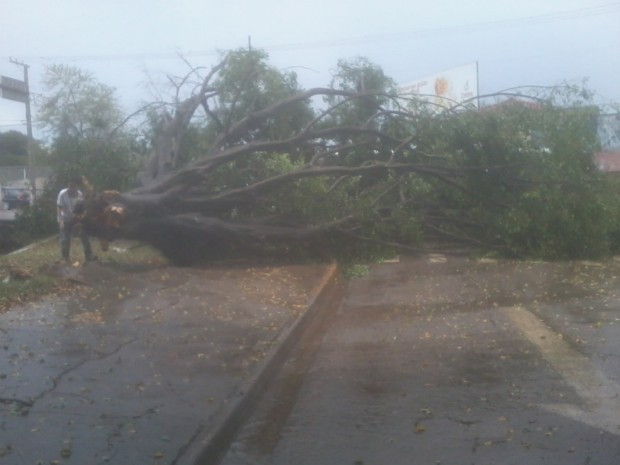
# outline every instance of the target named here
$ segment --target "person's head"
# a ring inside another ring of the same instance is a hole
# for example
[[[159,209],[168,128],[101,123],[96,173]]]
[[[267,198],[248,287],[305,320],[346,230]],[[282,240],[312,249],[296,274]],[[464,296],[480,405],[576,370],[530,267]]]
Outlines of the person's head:
[[[72,194],[77,193],[78,190],[81,184],[81,178],[75,177],[76,178],[71,178],[68,182],[67,186],[70,193]]]

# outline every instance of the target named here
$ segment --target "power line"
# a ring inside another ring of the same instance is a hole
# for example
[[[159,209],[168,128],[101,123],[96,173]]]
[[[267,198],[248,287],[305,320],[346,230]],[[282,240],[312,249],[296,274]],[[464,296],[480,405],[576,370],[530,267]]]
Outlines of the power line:
[[[608,4],[544,14],[510,18],[466,24],[417,29],[396,33],[377,35],[372,35],[308,42],[276,44],[261,47],[268,51],[283,51],[349,45],[371,41],[382,41],[429,36],[431,35],[476,32],[486,29],[501,27],[517,26],[523,24],[531,25],[603,15],[613,10],[620,8],[620,2],[614,2]],[[142,60],[146,59],[157,60],[166,60],[179,57],[206,56],[212,56],[220,53],[221,49],[211,49],[182,52],[160,52],[146,53],[86,55],[62,56],[35,56],[25,57],[25,59],[33,60],[102,61]]]
[[[599,6],[533,16],[529,16],[466,24],[420,29],[397,33],[338,39],[319,42],[277,45],[265,48],[269,50],[293,50],[312,47],[327,47],[339,45],[351,45],[356,43],[372,41],[381,41],[399,39],[405,39],[443,34],[477,32],[486,29],[511,26],[522,24],[542,24],[562,20],[575,19],[605,14],[614,9],[620,8],[620,2],[613,3]]]

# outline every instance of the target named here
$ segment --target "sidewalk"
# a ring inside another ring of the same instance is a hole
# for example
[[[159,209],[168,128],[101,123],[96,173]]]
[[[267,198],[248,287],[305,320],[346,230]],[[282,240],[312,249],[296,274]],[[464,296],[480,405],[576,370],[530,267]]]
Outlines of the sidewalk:
[[[301,326],[323,290],[337,277],[335,265],[264,267],[214,267],[199,269],[159,268],[126,270],[104,263],[92,263],[82,269],[85,282],[77,296],[66,299],[59,297],[20,307],[0,316],[0,463],[8,465],[41,464],[191,464],[203,450],[221,438],[226,419],[247,407],[248,399],[278,363],[278,349],[296,337],[295,328]]]

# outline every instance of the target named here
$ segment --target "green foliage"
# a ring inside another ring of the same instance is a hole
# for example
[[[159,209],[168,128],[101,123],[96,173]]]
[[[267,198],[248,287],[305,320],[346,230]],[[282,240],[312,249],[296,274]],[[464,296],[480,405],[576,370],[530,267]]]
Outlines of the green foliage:
[[[358,57],[351,60],[339,59],[331,84],[332,88],[366,95],[366,97],[352,101],[351,104],[337,108],[332,113],[332,119],[342,125],[363,123],[369,120],[381,106],[385,106],[389,101],[389,96],[396,96],[396,86],[394,81],[383,73],[382,69],[365,58]],[[332,107],[342,101],[342,97],[328,96],[325,100]]]
[[[45,93],[39,106],[38,121],[55,138],[75,137],[80,138],[105,138],[122,122],[122,113],[114,95],[114,89],[98,82],[91,74],[77,68],[64,65],[53,65],[48,67],[43,79]]]
[[[592,158],[597,144],[592,123],[593,115],[591,109],[573,110],[550,108],[543,109],[536,128],[543,147],[529,153],[528,165],[522,168],[521,178],[536,183],[518,191],[519,197],[512,202],[514,207],[496,218],[498,234],[503,235],[505,244],[512,254],[552,258],[574,258],[599,257],[610,252],[610,240],[618,210],[618,203],[610,194],[602,174],[596,171]]]
[[[215,139],[223,133],[227,132],[234,123],[300,91],[296,73],[282,71],[268,64],[268,56],[265,51],[257,49],[239,49],[228,53],[225,63],[213,83],[213,87],[218,89],[217,95],[210,104],[208,122],[203,125],[191,125],[183,137],[180,154],[180,164],[192,162],[209,154]],[[243,143],[249,143],[255,140],[267,140],[288,137],[313,118],[313,112],[308,102],[298,102],[287,107],[270,118],[258,119],[244,133]]]
[[[16,131],[9,131],[5,133],[0,133],[0,166],[9,166],[24,165],[28,164],[28,137],[23,133]]]
[[[43,194],[39,195],[36,201],[32,206],[26,207],[19,211],[14,222],[15,238],[20,246],[24,246],[42,238],[50,236],[58,231],[58,226],[56,220],[56,196],[50,189],[46,189]]]
[[[64,187],[70,178],[84,175],[98,190],[106,190],[113,189],[122,191],[128,188],[135,178],[138,166],[138,158],[133,152],[128,138],[116,137],[114,141],[87,138],[65,137],[56,140],[49,158],[49,162],[56,174],[52,177],[51,182],[57,190]]]
[[[333,89],[356,93],[362,96],[354,98],[332,95],[325,97],[325,102],[331,109],[328,116],[323,123],[324,127],[345,126],[362,126],[386,131],[391,118],[385,110],[390,109],[392,100],[396,95],[396,86],[394,81],[383,73],[382,69],[365,58],[358,57],[351,60],[339,60],[331,84]],[[369,153],[350,151],[343,161],[348,164],[356,165],[368,158]],[[336,137],[336,142],[345,143],[349,138]]]
[[[249,50],[239,49],[229,54],[225,65],[214,84],[219,89],[218,106],[214,110],[222,127],[213,126],[209,129],[216,131],[257,111],[297,93],[300,90],[295,72],[283,72],[268,64],[268,54],[261,50]],[[264,140],[285,137],[297,130],[312,117],[312,111],[307,102],[300,102],[292,105],[270,118],[256,121],[255,125],[251,128],[251,132],[256,140]]]
[[[517,102],[509,102],[492,108],[437,119],[426,127],[431,130],[419,134],[418,141],[424,152],[438,154],[424,163],[430,166],[448,169],[459,175],[451,178],[453,185],[438,180],[427,179],[409,187],[415,191],[420,203],[434,209],[433,225],[448,235],[466,237],[479,242],[481,247],[495,248],[505,255],[514,257],[563,258],[601,257],[614,249],[613,236],[617,235],[619,204],[604,176],[595,169],[592,156],[598,148],[594,124],[596,112],[592,107],[564,108],[548,104],[529,105]]]
[[[373,207],[374,194],[378,188],[368,190],[359,186],[364,181],[359,177],[353,177],[337,182],[339,178],[332,176],[318,176],[303,178],[292,178],[278,187],[263,193],[252,202],[247,201],[231,204],[226,214],[228,218],[240,221],[268,221],[272,218],[278,218],[278,225],[298,227],[305,225],[309,227],[320,227],[342,219],[343,215],[350,216],[362,221],[366,226],[364,233],[368,239],[380,239],[387,236],[410,240],[414,237],[419,238],[420,232],[405,210],[395,213],[402,221],[384,223]],[[213,194],[242,188],[278,176],[293,175],[304,168],[304,163],[284,153],[257,154],[246,160],[223,165],[214,172],[210,186]],[[354,260],[374,260],[394,254],[394,247],[379,244],[373,241],[359,242],[348,236],[329,234],[317,246],[310,254],[317,258],[316,254],[338,258],[347,261]],[[286,245],[289,257],[308,257],[309,249],[301,244],[296,248]]]
[[[57,190],[64,187],[68,178],[84,175],[97,189],[126,189],[134,179],[138,166],[136,153],[138,146],[135,136],[120,126],[123,117],[112,88],[99,83],[92,75],[77,68],[61,65],[52,65],[47,69],[44,79],[45,93],[42,99],[37,121],[52,135],[51,153],[47,159],[55,174],[51,181],[52,187]]]

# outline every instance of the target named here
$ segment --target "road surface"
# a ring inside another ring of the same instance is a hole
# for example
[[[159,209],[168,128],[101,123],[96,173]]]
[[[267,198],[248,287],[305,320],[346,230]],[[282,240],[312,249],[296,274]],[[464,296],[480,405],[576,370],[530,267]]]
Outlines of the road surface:
[[[371,266],[369,275],[350,282],[343,302],[324,323],[324,332],[300,350],[286,365],[223,459],[224,465],[263,464],[438,465],[492,464],[611,465],[620,463],[620,263],[613,261],[606,263],[522,263],[434,255]]]

